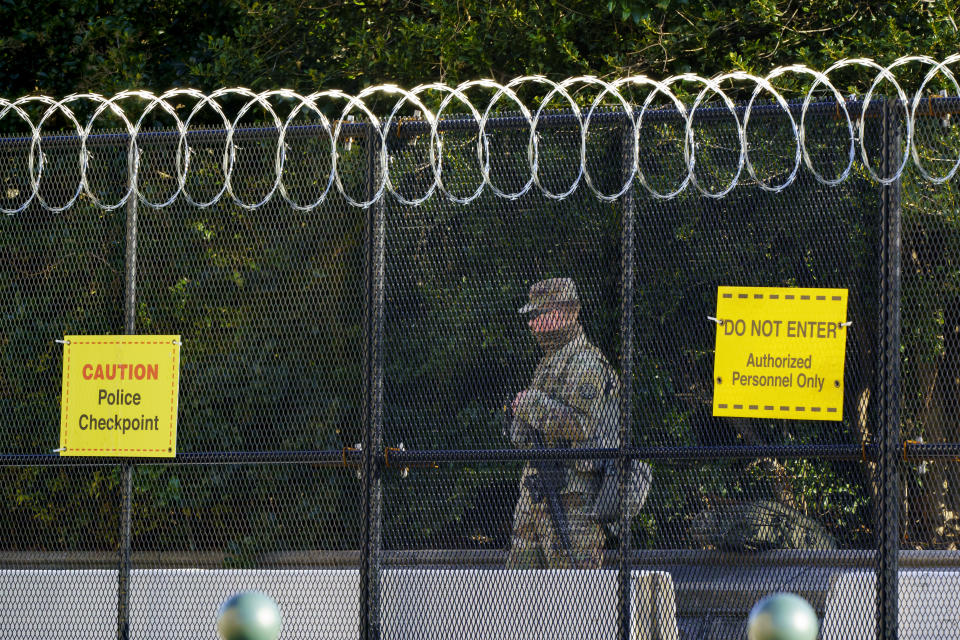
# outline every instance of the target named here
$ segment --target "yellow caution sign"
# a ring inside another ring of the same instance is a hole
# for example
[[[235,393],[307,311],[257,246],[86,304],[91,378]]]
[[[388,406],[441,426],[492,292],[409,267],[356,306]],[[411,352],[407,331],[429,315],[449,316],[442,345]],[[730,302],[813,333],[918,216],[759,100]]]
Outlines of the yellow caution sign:
[[[71,335],[64,338],[61,417],[60,456],[75,456],[175,457],[176,453],[176,434],[179,376],[180,336],[115,335],[85,336]]]
[[[717,324],[714,375],[713,416],[842,421],[845,349],[848,324],[846,320],[848,294],[847,289],[743,287],[720,286],[718,290],[716,320]]]

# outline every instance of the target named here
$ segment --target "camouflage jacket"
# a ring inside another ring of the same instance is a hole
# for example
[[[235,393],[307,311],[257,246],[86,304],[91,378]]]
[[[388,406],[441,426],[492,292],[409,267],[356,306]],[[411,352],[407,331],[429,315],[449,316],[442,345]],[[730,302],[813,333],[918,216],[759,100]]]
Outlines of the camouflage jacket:
[[[618,429],[620,384],[616,373],[599,350],[587,340],[586,336],[580,328],[568,342],[542,359],[536,369],[531,383],[515,410],[516,417],[540,432],[547,447],[600,448],[613,448],[619,445]],[[590,495],[597,491],[598,475],[601,465],[600,460],[571,461],[562,493],[578,493]],[[523,472],[524,477],[535,472],[528,463]]]

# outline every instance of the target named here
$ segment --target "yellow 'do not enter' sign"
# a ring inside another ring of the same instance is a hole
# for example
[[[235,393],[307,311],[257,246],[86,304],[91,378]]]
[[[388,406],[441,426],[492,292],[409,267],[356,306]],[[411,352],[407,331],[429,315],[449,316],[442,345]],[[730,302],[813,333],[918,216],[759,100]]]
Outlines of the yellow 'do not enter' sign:
[[[715,416],[819,420],[842,420],[846,338],[849,324],[846,320],[848,293],[846,289],[807,288],[743,287],[720,286],[718,290],[713,412]]]
[[[62,456],[174,457],[176,453],[176,437],[180,344],[180,336],[112,335],[88,336],[71,335],[64,338],[60,452]]]

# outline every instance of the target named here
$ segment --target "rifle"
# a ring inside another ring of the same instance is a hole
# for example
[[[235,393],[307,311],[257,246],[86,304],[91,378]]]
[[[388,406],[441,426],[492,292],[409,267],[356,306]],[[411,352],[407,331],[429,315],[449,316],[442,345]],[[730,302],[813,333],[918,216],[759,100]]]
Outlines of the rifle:
[[[563,484],[566,471],[559,460],[540,459],[528,461],[536,473],[525,478],[525,484],[533,500],[537,502],[546,501],[551,520],[560,548],[572,566],[575,566],[571,550],[568,522],[559,495],[559,491]],[[539,430],[525,422],[521,425],[513,425],[519,419],[512,415],[509,402],[503,409],[507,420],[506,428],[512,431],[519,426],[526,445],[540,449],[545,448],[543,437]],[[505,434],[510,439],[509,432]]]

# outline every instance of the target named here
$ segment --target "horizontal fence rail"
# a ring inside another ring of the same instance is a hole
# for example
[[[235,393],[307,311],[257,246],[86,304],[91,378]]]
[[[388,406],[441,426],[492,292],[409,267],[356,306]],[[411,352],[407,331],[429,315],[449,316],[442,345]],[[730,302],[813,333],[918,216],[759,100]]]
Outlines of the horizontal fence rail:
[[[613,460],[622,457],[663,462],[723,459],[788,458],[818,458],[838,460],[876,460],[876,446],[810,444],[800,445],[694,447],[632,447],[613,449],[567,448],[539,449],[407,450],[391,449],[386,452],[381,461],[384,467],[400,467],[408,463],[472,461],[583,460]],[[353,449],[347,450],[295,451],[208,452],[180,453],[173,459],[157,458],[137,459],[137,465],[255,464],[292,463],[326,464],[333,466],[354,466],[360,463],[362,451]],[[122,463],[123,458],[100,457],[93,460],[80,457],[62,457],[53,454],[21,455],[0,454],[0,466],[84,466]],[[904,459],[917,460],[960,456],[960,443],[925,446],[907,443],[904,448],[910,452]]]
[[[631,459],[655,461],[663,463],[698,460],[775,458],[788,459],[818,458],[822,459],[876,462],[878,454],[876,445],[824,444],[799,445],[636,447],[617,449],[574,449],[566,448],[540,449],[406,450],[392,449],[381,459],[384,467],[401,467],[409,463],[481,461],[572,460],[612,460],[624,456]],[[272,464],[303,463],[337,466],[358,466],[363,452],[357,449],[342,450],[294,451],[260,451],[184,452],[172,459],[160,458],[142,458],[137,460],[138,465]],[[53,466],[58,467],[121,464],[126,458],[99,457],[94,459],[79,457],[63,457],[53,454],[1,454],[0,466]],[[960,443],[927,443],[908,441],[902,444],[902,460],[913,462],[929,460],[955,460],[960,458]]]

